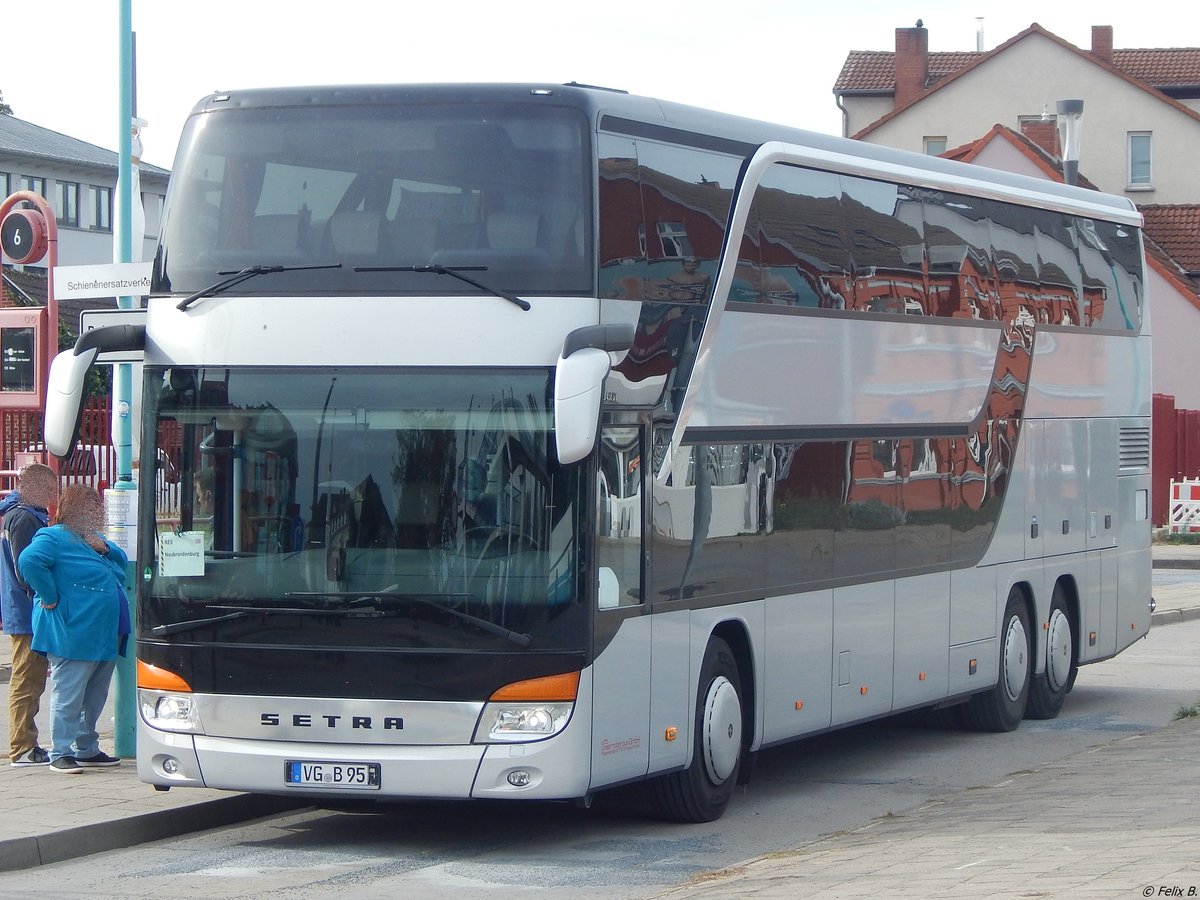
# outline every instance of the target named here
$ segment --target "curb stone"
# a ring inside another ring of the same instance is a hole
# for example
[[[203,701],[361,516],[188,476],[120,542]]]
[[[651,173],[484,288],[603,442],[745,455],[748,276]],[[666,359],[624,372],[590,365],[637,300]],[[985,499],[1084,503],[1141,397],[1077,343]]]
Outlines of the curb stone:
[[[240,794],[192,805],[185,810],[163,810],[115,820],[100,827],[92,824],[22,838],[0,841],[0,872],[27,869],[101,852],[125,848],[163,839],[276,815],[308,807],[308,803],[284,797],[268,795]]]

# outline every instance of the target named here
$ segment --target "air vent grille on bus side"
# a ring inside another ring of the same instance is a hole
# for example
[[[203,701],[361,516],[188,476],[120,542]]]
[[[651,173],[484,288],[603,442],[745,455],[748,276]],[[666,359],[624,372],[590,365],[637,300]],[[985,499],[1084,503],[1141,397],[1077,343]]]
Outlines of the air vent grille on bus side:
[[[1121,470],[1149,468],[1151,455],[1150,445],[1150,428],[1146,426],[1122,426],[1120,430],[1119,447],[1119,466]]]

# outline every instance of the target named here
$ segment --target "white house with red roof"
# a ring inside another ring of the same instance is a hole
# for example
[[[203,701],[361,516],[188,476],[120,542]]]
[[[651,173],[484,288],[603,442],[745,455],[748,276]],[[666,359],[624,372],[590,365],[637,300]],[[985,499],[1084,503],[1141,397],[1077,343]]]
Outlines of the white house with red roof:
[[[1200,145],[1200,48],[1114,49],[1112,26],[1093,26],[1091,48],[1084,50],[1034,24],[990,51],[929,53],[926,28],[897,28],[894,51],[850,51],[833,89],[844,116],[844,133],[863,141],[936,154],[979,138],[997,121],[1019,131],[1053,119],[1058,99],[1084,99],[1082,154],[1078,165],[1103,192],[1127,195],[1137,203],[1171,204],[1200,202],[1200,179],[1196,179],[1196,147]]]

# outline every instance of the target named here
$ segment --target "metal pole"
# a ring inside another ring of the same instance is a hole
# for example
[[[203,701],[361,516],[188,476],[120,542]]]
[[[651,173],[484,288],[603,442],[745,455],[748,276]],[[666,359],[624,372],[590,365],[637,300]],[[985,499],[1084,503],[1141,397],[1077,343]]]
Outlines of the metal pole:
[[[132,262],[132,139],[131,132],[133,113],[131,0],[118,0],[119,10],[118,36],[120,81],[119,90],[119,149],[117,203],[118,207],[117,262]],[[114,689],[114,750],[118,757],[131,758],[136,756],[136,619],[133,634],[128,643],[125,657],[118,657]],[[132,369],[131,364],[118,364],[114,373],[114,408],[118,410],[115,440],[118,468],[117,490],[132,490],[132,425],[131,421]],[[135,553],[129,553],[130,561],[126,574],[126,594],[132,599],[136,597],[134,573],[137,569]],[[134,297],[119,297],[118,306],[123,309],[135,308]],[[136,603],[131,603],[131,616],[135,614]],[[136,512],[136,502],[131,505]]]

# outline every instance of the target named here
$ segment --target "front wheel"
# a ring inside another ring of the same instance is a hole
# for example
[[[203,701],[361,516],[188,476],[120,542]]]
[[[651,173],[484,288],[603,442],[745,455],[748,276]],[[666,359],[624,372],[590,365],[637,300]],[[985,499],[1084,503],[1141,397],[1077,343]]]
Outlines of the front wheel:
[[[1031,662],[1028,613],[1023,592],[1015,586],[1010,591],[1003,620],[1001,639],[998,682],[991,690],[972,696],[963,708],[963,722],[970,729],[980,731],[1003,732],[1016,730],[1024,715],[1029,695]]]
[[[1026,718],[1034,719],[1053,719],[1058,715],[1074,682],[1077,669],[1077,662],[1071,620],[1064,590],[1061,585],[1056,585],[1053,592],[1047,627],[1047,654],[1045,670],[1042,674],[1034,676],[1031,682]]]
[[[678,822],[697,823],[714,821],[725,812],[735,786],[742,755],[743,721],[740,693],[740,679],[735,659],[729,646],[722,638],[712,637],[706,649],[699,678],[694,726],[694,751],[690,765],[682,771],[659,777],[651,781],[651,798],[656,811],[665,818]]]

